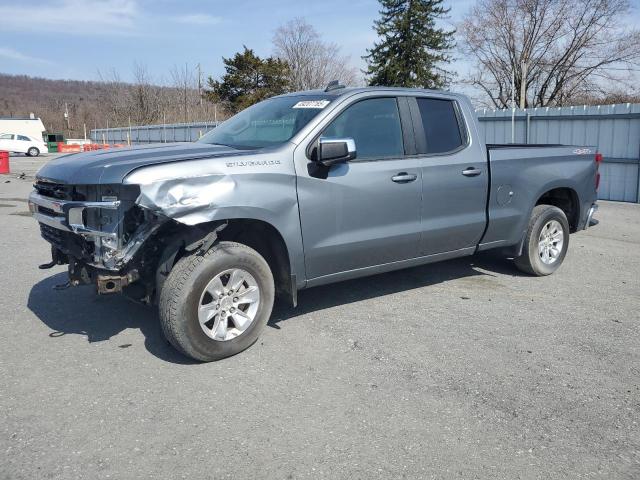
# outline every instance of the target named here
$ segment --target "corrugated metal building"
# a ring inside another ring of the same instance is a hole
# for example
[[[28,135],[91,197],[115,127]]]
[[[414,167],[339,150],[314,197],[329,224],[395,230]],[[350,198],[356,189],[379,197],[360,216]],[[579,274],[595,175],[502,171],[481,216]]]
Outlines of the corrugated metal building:
[[[216,127],[216,122],[196,122],[192,123],[184,123],[166,124],[143,126],[137,126],[103,129],[97,129],[91,130],[90,136],[92,141],[100,143],[104,142],[112,144],[125,144],[129,141],[133,144],[180,142],[188,142],[195,141],[207,132]]]
[[[505,110],[478,110],[477,114],[487,143],[509,143],[513,140],[517,143],[553,143],[583,145],[597,145],[599,150],[605,156],[600,170],[602,175],[599,195],[601,199],[635,202],[640,202],[640,104],[623,104],[619,105],[548,108]],[[515,119],[512,138],[512,115]]]
[[[601,168],[601,184],[598,196],[602,199],[640,203],[640,104],[624,104],[618,105],[550,108],[494,110],[477,110],[481,128],[487,143],[551,143],[583,145],[597,145],[604,158]],[[128,139],[134,144],[144,143],[194,141],[215,126],[215,122],[195,122],[197,123],[142,126],[91,130],[92,141],[112,143],[127,143]],[[512,116],[514,120],[512,135]]]

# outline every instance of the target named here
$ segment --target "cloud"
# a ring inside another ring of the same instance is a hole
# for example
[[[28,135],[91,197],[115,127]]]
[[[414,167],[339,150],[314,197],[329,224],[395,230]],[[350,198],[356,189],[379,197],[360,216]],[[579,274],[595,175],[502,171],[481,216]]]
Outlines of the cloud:
[[[197,14],[190,14],[179,16],[176,19],[178,22],[187,24],[196,25],[213,25],[218,24],[223,20],[219,17],[206,14],[199,13]]]
[[[134,34],[135,21],[139,13],[137,0],[57,0],[46,4],[32,5],[23,4],[12,6],[6,5],[2,7],[2,24],[3,28],[21,31],[27,30],[31,33],[37,33],[41,31],[71,34],[96,34],[100,35],[109,34]]]
[[[34,63],[47,64],[52,63],[45,59],[30,56],[8,47],[0,47],[0,57],[21,62],[28,63]]]

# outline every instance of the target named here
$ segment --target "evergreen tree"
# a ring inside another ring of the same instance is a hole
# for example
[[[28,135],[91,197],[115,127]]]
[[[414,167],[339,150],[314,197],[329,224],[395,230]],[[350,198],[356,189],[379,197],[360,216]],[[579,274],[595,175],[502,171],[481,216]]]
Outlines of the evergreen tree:
[[[210,89],[205,92],[205,97],[211,101],[222,103],[231,113],[235,113],[243,109],[267,98],[287,92],[289,67],[285,61],[271,57],[263,59],[254,54],[253,50],[244,47],[244,51],[236,53],[233,58],[223,58],[226,72],[223,76],[221,82],[209,77],[208,82]]]
[[[450,73],[442,68],[441,64],[450,62],[451,58],[448,52],[454,47],[453,35],[455,31],[446,31],[435,26],[436,20],[444,17],[450,10],[442,6],[442,0],[379,0],[381,4],[380,19],[374,22],[379,39],[364,58],[368,64],[367,74],[370,86],[391,86],[429,88],[444,88],[447,84]]]

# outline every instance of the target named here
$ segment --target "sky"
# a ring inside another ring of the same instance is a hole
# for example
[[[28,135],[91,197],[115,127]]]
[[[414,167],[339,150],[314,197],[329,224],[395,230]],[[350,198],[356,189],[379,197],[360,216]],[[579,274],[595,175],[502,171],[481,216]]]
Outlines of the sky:
[[[302,17],[316,28],[324,40],[338,44],[343,54],[348,55],[352,66],[363,70],[366,62],[361,58],[377,39],[372,23],[378,16],[380,5],[376,0],[67,0],[0,0],[0,73],[19,74],[58,79],[100,80],[100,72],[108,79],[110,71],[116,71],[123,81],[132,81],[134,64],[144,65],[154,83],[167,85],[171,80],[171,70],[187,65],[192,72],[199,63],[204,76],[220,77],[224,72],[222,57],[231,57],[245,45],[261,56],[272,55],[272,35],[279,26],[296,17]],[[448,19],[441,23],[446,28],[454,28],[470,10],[477,0],[445,0],[444,5],[451,8]],[[473,66],[458,54],[449,68],[458,74],[458,79],[464,78]],[[632,12],[621,22],[629,26],[640,25],[640,0],[631,0]],[[451,89],[473,96],[478,93],[458,83]]]
[[[372,22],[378,17],[379,3],[375,0],[236,0],[232,1],[208,0],[0,0],[0,72],[63,79],[98,80],[99,72],[118,71],[122,80],[131,80],[134,63],[144,64],[157,84],[169,80],[169,72],[173,67],[187,64],[192,68],[199,63],[204,74],[216,77],[223,73],[222,57],[230,57],[245,45],[261,56],[271,55],[273,33],[278,26],[296,17],[303,17],[316,28],[324,40],[337,43],[355,67],[364,68],[365,64],[361,58],[376,40]],[[475,0],[451,0],[448,4],[451,8],[450,19],[445,22],[453,26],[468,11]],[[457,69],[465,67],[461,62]]]

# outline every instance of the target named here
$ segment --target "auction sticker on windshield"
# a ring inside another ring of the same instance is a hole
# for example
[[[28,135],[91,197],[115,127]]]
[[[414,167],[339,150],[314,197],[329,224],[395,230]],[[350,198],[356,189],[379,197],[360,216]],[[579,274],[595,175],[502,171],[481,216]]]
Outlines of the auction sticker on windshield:
[[[292,108],[302,108],[321,109],[325,108],[330,102],[329,100],[315,100],[313,101],[301,101],[295,104]]]

